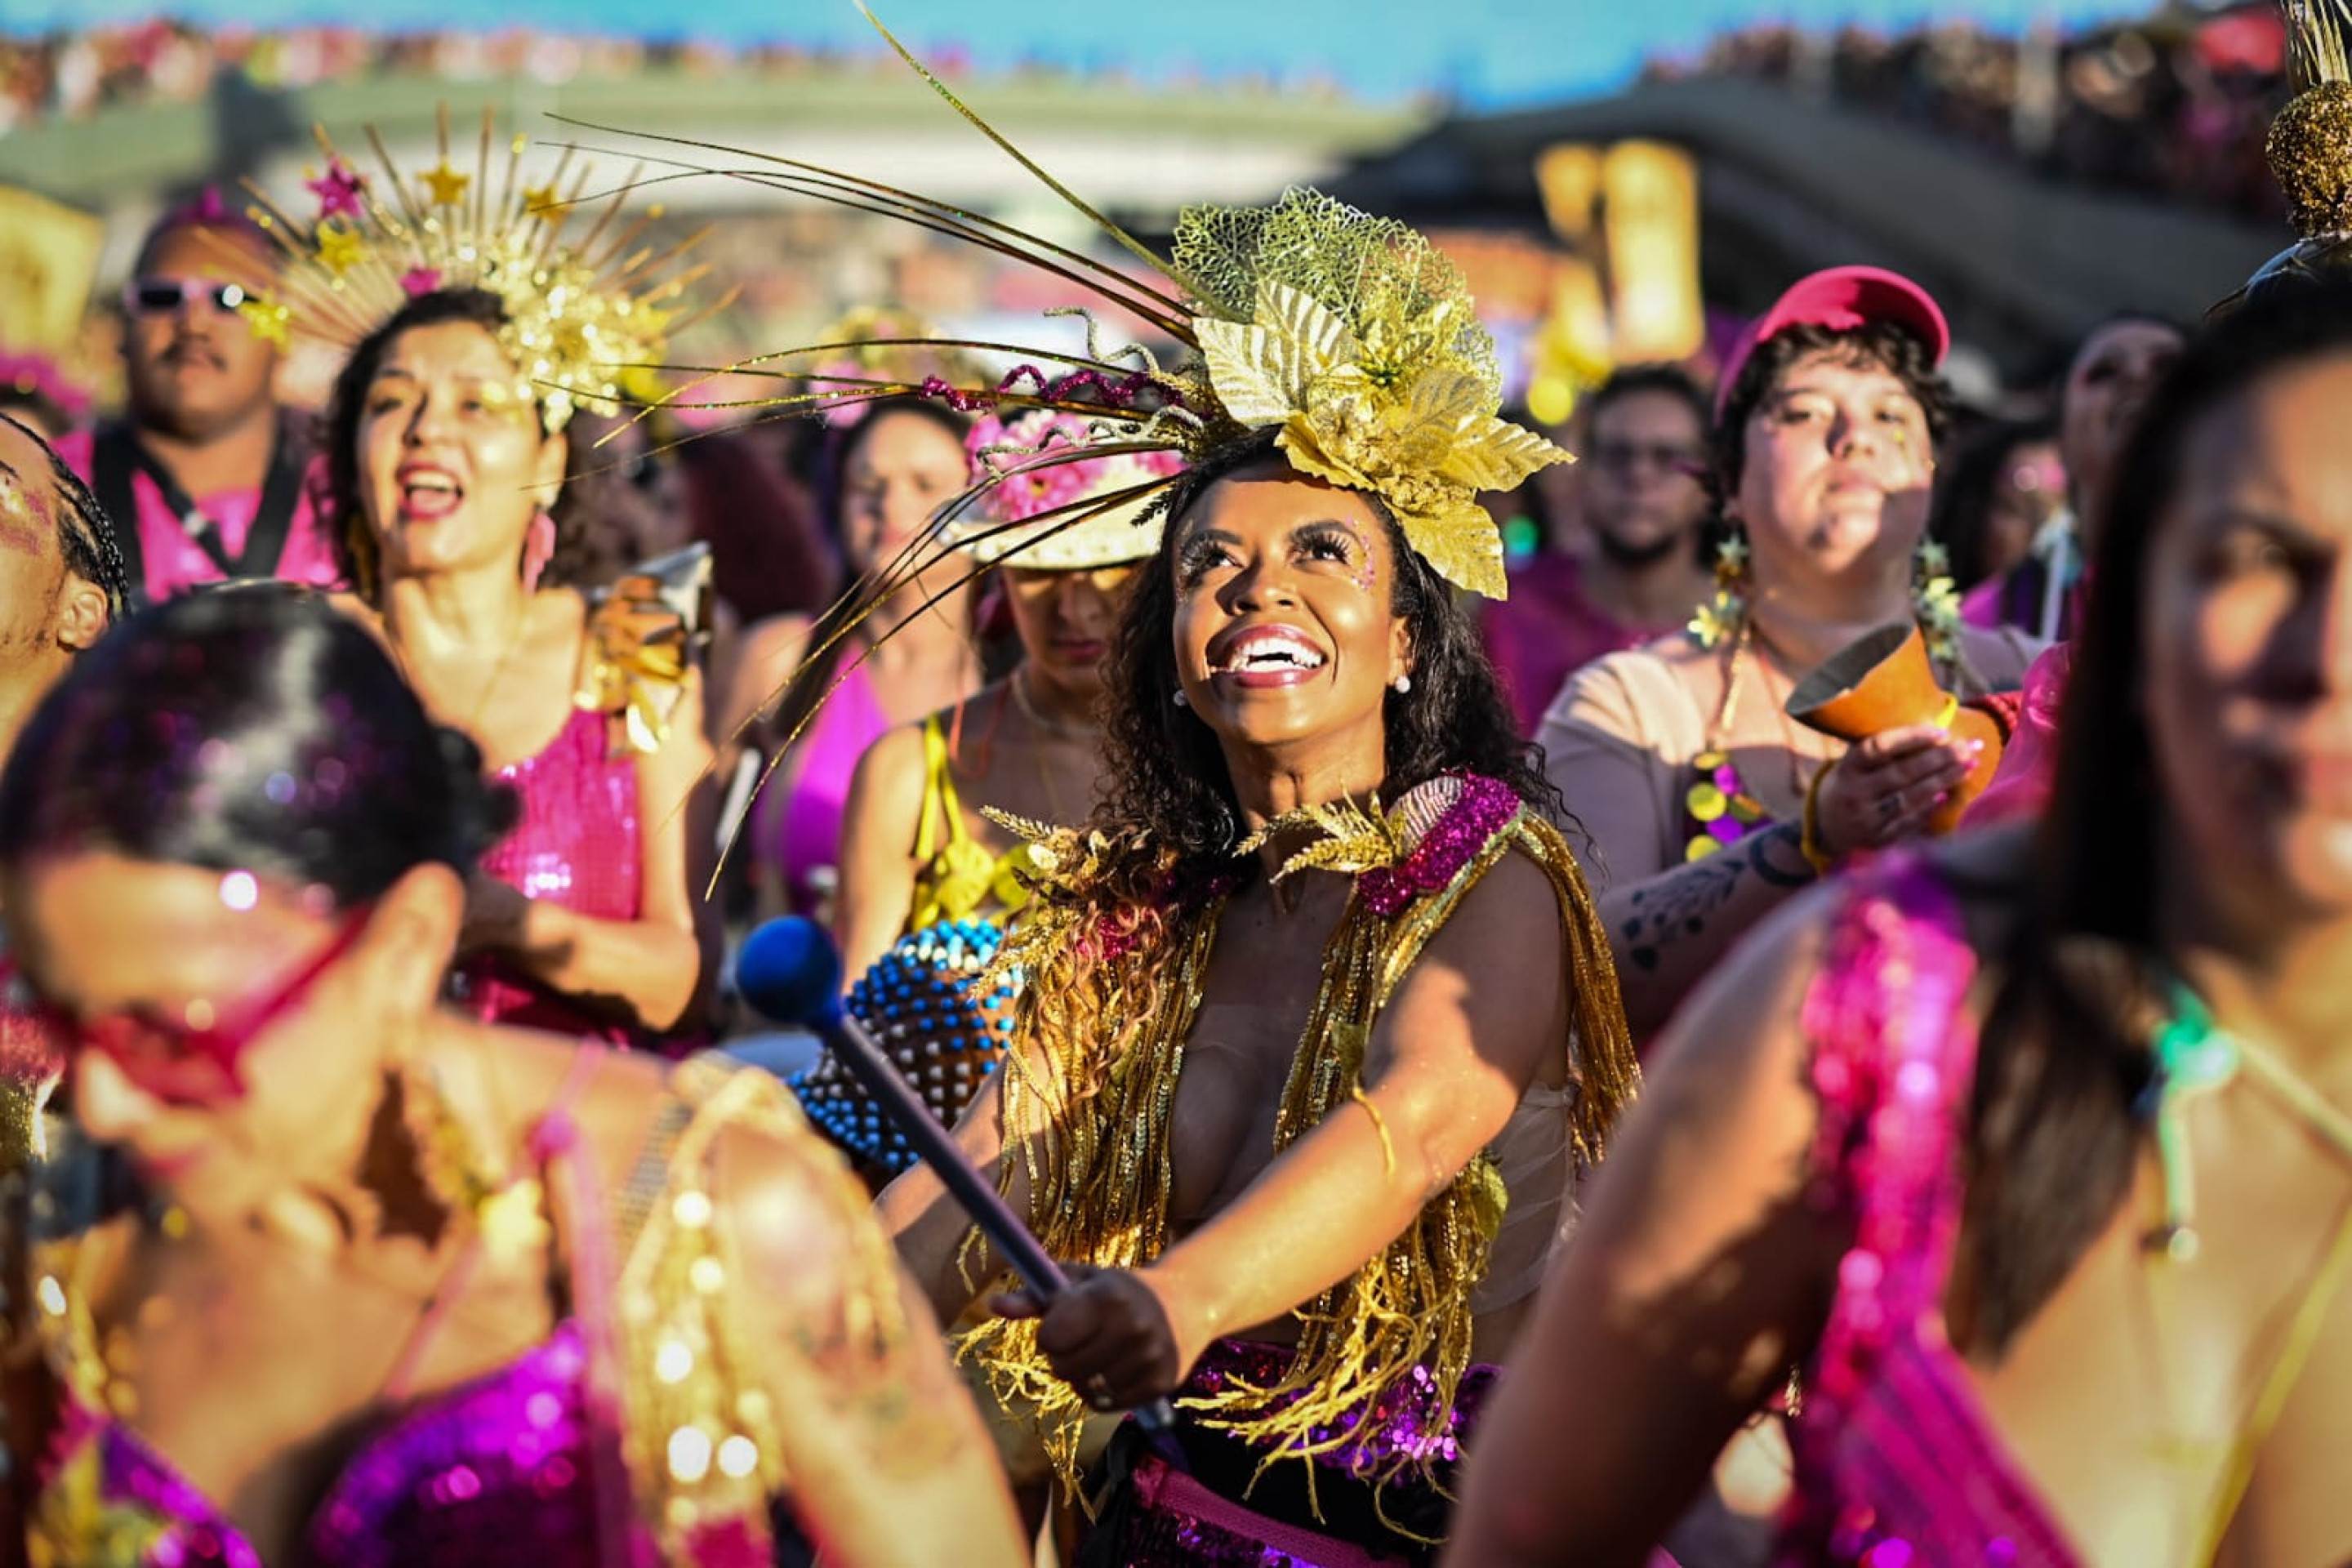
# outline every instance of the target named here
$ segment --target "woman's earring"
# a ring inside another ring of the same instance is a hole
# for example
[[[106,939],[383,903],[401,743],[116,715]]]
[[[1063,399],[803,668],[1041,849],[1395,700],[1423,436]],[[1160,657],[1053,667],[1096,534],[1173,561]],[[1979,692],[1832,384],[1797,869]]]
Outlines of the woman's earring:
[[[1714,567],[1715,591],[1711,599],[1700,605],[1685,629],[1702,648],[1712,649],[1737,637],[1743,625],[1747,611],[1746,590],[1749,551],[1745,534],[1736,527],[1718,542]]]
[[[1189,709],[1190,703],[1188,695],[1180,685],[1174,689],[1172,699],[1174,705],[1180,709]]]
[[[1412,689],[1412,681],[1409,673],[1399,675],[1391,684],[1391,689],[1400,696],[1410,693]]]
[[[535,513],[527,533],[520,563],[520,570],[523,591],[528,595],[536,593],[544,571],[554,554],[557,539],[556,524],[550,512],[543,509]]]

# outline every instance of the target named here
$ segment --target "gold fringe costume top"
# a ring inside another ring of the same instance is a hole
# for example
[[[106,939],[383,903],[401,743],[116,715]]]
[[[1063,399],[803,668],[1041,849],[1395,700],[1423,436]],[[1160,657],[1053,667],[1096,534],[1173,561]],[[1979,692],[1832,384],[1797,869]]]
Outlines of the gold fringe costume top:
[[[1170,1246],[1171,1137],[1175,1092],[1232,878],[1217,879],[1191,895],[1139,896],[1139,886],[1172,887],[1176,871],[1140,841],[1014,824],[1034,837],[1046,875],[997,962],[1028,975],[1003,1082],[1004,1190],[1027,1182],[1031,1223],[1053,1257],[1109,1268],[1146,1266]],[[1604,931],[1571,850],[1560,832],[1494,779],[1451,773],[1412,790],[1391,811],[1322,805],[1270,826],[1268,834],[1307,824],[1324,836],[1283,868],[1335,869],[1356,879],[1343,914],[1324,951],[1320,985],[1286,1078],[1273,1146],[1284,1150],[1361,1091],[1364,1052],[1381,1012],[1426,945],[1485,875],[1507,855],[1522,854],[1545,872],[1556,896],[1572,973],[1566,1056],[1574,1091],[1557,1109],[1576,1163],[1597,1162],[1615,1118],[1635,1091],[1639,1074]],[[1465,1168],[1392,1244],[1343,1282],[1296,1310],[1300,1337],[1286,1373],[1270,1387],[1242,1385],[1181,1403],[1191,1415],[1278,1457],[1311,1458],[1348,1441],[1337,1417],[1369,1407],[1425,1366],[1433,1381],[1428,1422],[1443,1425],[1471,1361],[1474,1306],[1508,1200],[1491,1147]],[[978,1362],[1005,1408],[1034,1411],[1047,1454],[1073,1489],[1083,1399],[1053,1373],[1035,1344],[1035,1321],[995,1320],[962,1335],[959,1352]],[[1388,1480],[1414,1462],[1400,1458],[1378,1479]]]

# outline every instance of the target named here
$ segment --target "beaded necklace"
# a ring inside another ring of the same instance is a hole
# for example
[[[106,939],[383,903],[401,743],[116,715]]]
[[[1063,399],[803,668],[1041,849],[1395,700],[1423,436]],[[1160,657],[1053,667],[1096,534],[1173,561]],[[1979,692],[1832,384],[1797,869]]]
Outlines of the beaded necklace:
[[[1775,819],[1749,790],[1732,758],[1727,737],[1736,715],[1741,687],[1741,654],[1757,664],[1768,698],[1772,695],[1762,658],[1750,645],[1753,617],[1743,617],[1724,660],[1724,692],[1707,732],[1706,746],[1692,763],[1694,781],[1685,789],[1684,859],[1695,863],[1774,825]],[[1775,702],[1790,773],[1791,793],[1802,795],[1805,785],[1799,762],[1801,754],[1781,704]]]

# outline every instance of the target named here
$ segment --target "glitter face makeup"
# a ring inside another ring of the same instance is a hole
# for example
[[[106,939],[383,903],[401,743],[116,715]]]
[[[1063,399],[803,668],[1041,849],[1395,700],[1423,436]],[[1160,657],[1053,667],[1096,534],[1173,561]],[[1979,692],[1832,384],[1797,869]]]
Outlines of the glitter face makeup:
[[[1349,582],[1368,595],[1376,594],[1380,582],[1377,563],[1369,542],[1351,522],[1341,521],[1335,525],[1351,540],[1360,559],[1360,565],[1349,574]]]

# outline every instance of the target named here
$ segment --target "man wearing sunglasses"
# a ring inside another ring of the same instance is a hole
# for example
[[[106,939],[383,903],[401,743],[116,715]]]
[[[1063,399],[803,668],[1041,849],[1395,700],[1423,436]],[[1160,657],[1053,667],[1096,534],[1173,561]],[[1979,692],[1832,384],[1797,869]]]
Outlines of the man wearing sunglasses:
[[[1589,661],[1681,628],[1711,588],[1698,541],[1712,509],[1704,482],[1708,424],[1706,404],[1694,383],[1679,369],[1657,364],[1622,370],[1590,395],[1584,410],[1584,439],[1572,447],[1582,459],[1571,469],[1551,469],[1570,489],[1573,511],[1590,535],[1590,548],[1579,552],[1561,538],[1559,517],[1543,551],[1512,571],[1509,599],[1486,606],[1483,628],[1489,654],[1504,675],[1525,732],[1532,733],[1567,677]]]
[[[305,481],[310,452],[297,419],[278,407],[273,391],[283,335],[265,309],[274,302],[276,250],[267,236],[209,193],[203,200],[166,215],[148,235],[121,297],[128,405],[125,417],[61,442],[58,448],[120,521],[133,593],[143,601],[159,600],[198,584],[230,578],[281,577],[328,584],[337,577],[332,553],[312,513]]]

